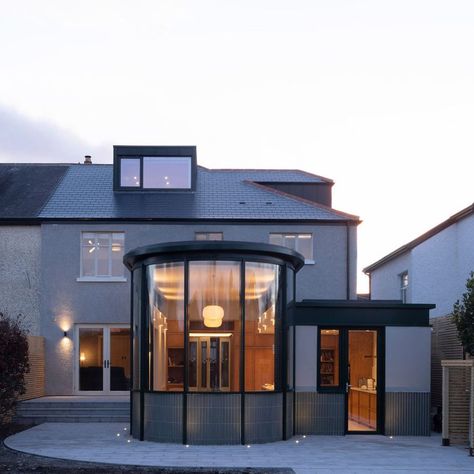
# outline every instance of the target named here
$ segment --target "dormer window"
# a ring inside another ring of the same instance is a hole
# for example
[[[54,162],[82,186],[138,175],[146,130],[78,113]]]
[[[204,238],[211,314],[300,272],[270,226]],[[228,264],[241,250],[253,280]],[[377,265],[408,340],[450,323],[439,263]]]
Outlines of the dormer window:
[[[196,147],[142,147],[114,146],[114,191],[182,191],[195,189],[196,169]]]
[[[191,157],[143,157],[143,187],[146,189],[191,189]]]
[[[140,187],[140,177],[141,173],[140,168],[140,159],[121,158],[120,163],[120,187]]]

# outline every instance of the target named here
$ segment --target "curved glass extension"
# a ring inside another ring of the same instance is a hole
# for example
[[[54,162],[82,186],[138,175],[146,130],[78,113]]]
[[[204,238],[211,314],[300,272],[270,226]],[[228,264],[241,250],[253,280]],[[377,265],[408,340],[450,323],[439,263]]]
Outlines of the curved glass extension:
[[[132,436],[138,439],[189,444],[247,444],[287,439],[293,435],[293,364],[294,332],[289,323],[293,306],[295,273],[304,265],[303,256],[289,249],[273,245],[236,242],[208,242],[201,241],[159,244],[134,250],[125,255],[124,262],[132,272],[132,330],[133,344]]]

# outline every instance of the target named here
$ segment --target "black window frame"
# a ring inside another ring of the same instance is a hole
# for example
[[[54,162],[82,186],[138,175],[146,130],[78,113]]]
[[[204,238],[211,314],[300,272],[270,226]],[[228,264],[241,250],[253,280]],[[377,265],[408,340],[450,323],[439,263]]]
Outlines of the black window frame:
[[[160,193],[193,192],[196,190],[197,166],[196,146],[114,146],[113,177],[114,192],[121,192]],[[191,161],[191,183],[190,188],[143,188],[143,157],[164,158],[172,157],[177,158],[189,158]],[[121,159],[138,159],[140,162],[140,186],[121,186]]]

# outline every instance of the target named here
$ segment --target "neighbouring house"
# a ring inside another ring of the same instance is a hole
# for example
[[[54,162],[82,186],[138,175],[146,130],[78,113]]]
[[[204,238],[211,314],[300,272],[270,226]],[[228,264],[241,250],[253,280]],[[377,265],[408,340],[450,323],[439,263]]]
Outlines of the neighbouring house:
[[[441,359],[463,359],[463,350],[458,338],[455,326],[451,320],[453,305],[464,294],[466,281],[474,267],[474,204],[462,210],[417,238],[372,264],[363,270],[370,276],[371,297],[375,299],[397,299],[407,303],[414,303],[428,301],[437,305],[430,313],[430,323],[432,327],[432,407],[441,407],[441,386],[442,380]]]
[[[31,265],[39,267],[37,327],[45,342],[46,396],[62,396],[62,400],[109,400],[130,394],[132,433],[138,439],[201,444],[218,443],[255,443],[287,439],[296,434],[380,433],[394,435],[429,435],[430,349],[429,304],[402,304],[397,301],[358,301],[356,293],[357,226],[360,218],[331,208],[332,180],[298,170],[207,169],[197,164],[196,147],[115,146],[113,164],[95,165],[88,156],[83,164],[60,165],[61,177],[51,171],[49,184],[25,178],[25,192],[37,186],[51,191],[29,216],[16,216],[15,228],[26,224],[35,230],[39,254]],[[23,197],[21,189],[0,199],[7,206],[20,206]],[[23,244],[14,240],[4,251],[14,266],[15,256]],[[8,230],[14,219],[1,216],[0,226]],[[43,165],[28,165],[41,171]]]
[[[40,318],[41,226],[37,216],[50,197],[56,186],[67,170],[67,166],[57,165],[0,164],[0,312],[13,317],[21,316],[23,326],[28,332],[30,371],[26,376],[26,393],[20,398],[27,399],[44,395],[44,341],[40,334]]]

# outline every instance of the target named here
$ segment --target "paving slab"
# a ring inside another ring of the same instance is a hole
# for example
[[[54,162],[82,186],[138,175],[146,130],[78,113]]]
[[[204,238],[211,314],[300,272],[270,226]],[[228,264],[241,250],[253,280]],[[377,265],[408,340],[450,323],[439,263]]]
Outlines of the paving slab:
[[[389,437],[374,435],[324,436],[297,436],[287,441],[246,446],[192,446],[138,441],[130,437],[128,423],[46,423],[8,437],[4,444],[12,449],[32,454],[71,460],[143,466],[209,468],[292,468],[297,474],[356,473],[444,473],[474,472],[474,457],[469,457],[467,450],[459,446],[441,447],[441,437]]]

